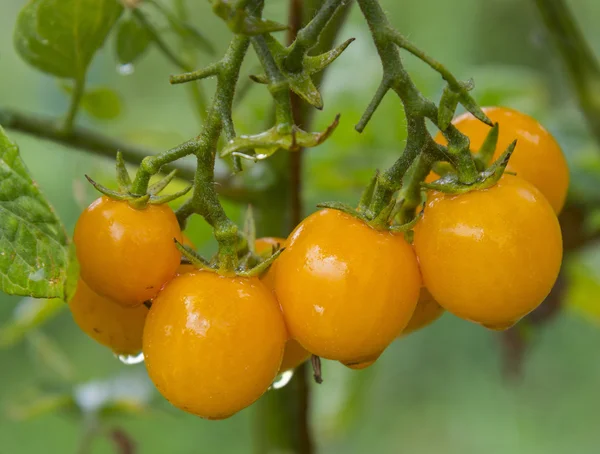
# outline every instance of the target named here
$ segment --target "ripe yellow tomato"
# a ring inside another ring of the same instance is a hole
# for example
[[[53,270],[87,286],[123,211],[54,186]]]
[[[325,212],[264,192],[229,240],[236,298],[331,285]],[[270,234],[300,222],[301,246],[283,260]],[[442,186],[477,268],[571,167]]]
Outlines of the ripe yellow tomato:
[[[382,353],[381,351],[380,353],[375,355],[369,359],[364,360],[364,361],[357,362],[353,362],[341,363],[343,364],[347,367],[354,370],[361,370],[366,368],[369,367],[374,364]]]
[[[91,289],[98,293],[126,306],[136,306],[154,297],[165,283],[174,277],[180,263],[180,254],[172,240],[182,241],[181,232],[173,211],[167,205],[149,205],[141,210],[134,209],[127,202],[114,200],[104,196],[95,201],[81,214],[75,229],[74,240],[82,278]]]
[[[78,326],[88,335],[99,343],[113,350],[116,354],[131,355],[139,353],[142,349],[142,338],[145,321],[149,310],[143,305],[136,307],[125,307],[105,297],[100,296],[88,287],[85,282],[80,279],[77,285],[76,291],[69,305],[73,317]]]
[[[499,124],[499,136],[494,158],[498,158],[505,150],[513,140],[517,139],[517,145],[508,165],[507,170],[514,172],[520,177],[534,185],[548,200],[556,213],[560,212],[564,204],[569,184],[569,173],[567,163],[559,145],[551,134],[537,121],[531,117],[515,110],[503,107],[485,107],[484,111],[491,121]],[[453,123],[461,132],[469,137],[471,145],[471,150],[476,151],[481,147],[490,128],[469,113],[456,117]],[[438,143],[446,144],[445,138],[439,132],[435,139]]]
[[[281,305],[290,335],[306,349],[315,355],[349,364],[356,364],[370,361],[382,352],[407,324],[415,308],[421,283],[418,266],[413,250],[401,234],[375,230],[360,220],[339,211],[326,209],[312,214],[299,225],[288,239],[285,250],[278,259],[275,281],[275,292]]]
[[[407,326],[404,328],[399,337],[403,337],[411,333],[421,329],[429,325],[439,318],[444,313],[444,309],[437,303],[429,291],[424,287],[422,287],[417,305],[413,314]]]
[[[560,228],[552,207],[536,188],[521,178],[505,174],[494,187],[458,195],[433,193],[428,200],[423,217],[414,228],[414,246],[418,256],[424,284],[438,303],[447,310],[462,318],[473,321],[494,329],[505,329],[537,307],[549,293],[557,277],[562,259],[562,241]]]
[[[195,271],[178,276],[169,282],[154,300],[147,319],[143,339],[143,349],[149,376],[163,396],[178,408],[207,419],[224,419],[250,405],[264,393],[276,377],[281,363],[287,335],[280,309],[272,293],[257,278],[225,277],[208,271]]]
[[[298,342],[293,339],[288,339],[280,369],[280,372],[296,368],[310,357],[310,353],[301,346]],[[255,250],[260,255],[269,253],[278,248],[284,247],[285,239],[273,237],[258,238],[255,242]],[[272,291],[274,291],[274,276],[276,272],[276,268],[278,261],[276,260],[265,274],[261,276],[261,281]]]

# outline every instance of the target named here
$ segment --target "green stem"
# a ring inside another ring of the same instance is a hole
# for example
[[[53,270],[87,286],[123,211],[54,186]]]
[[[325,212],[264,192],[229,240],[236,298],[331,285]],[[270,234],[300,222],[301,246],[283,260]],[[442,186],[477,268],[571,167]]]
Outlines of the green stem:
[[[422,191],[421,184],[430,173],[434,159],[432,155],[424,152],[415,160],[409,171],[406,172],[401,191],[399,195],[402,205],[399,214],[399,222],[403,224],[407,223],[414,219],[418,207],[422,201]]]
[[[160,34],[150,22],[145,15],[139,8],[132,9],[132,14],[143,24],[153,41],[168,60],[169,60],[176,66],[185,71],[190,71],[193,69],[175,53],[162,38]]]
[[[289,92],[287,84],[285,79],[279,70],[269,50],[264,36],[256,36],[252,38],[252,44],[261,64],[265,71],[268,81],[268,88],[275,102],[275,115],[277,124],[288,124],[291,126],[293,122]]]
[[[188,91],[190,94],[192,102],[195,107],[196,114],[202,125],[205,122],[207,114],[207,102],[205,93],[203,87],[198,83],[193,83],[188,86]],[[176,13],[176,18],[183,21],[187,16],[188,13],[186,3],[182,0],[175,0],[174,5]],[[182,36],[180,45],[183,50],[185,48],[186,42]]]
[[[81,76],[74,80],[74,85],[73,90],[71,95],[71,99],[69,109],[66,116],[62,132],[68,135],[72,133],[74,126],[75,119],[78,112],[81,104],[81,100],[84,94],[85,86],[85,75],[81,75]]]
[[[370,219],[379,219],[379,214],[392,202],[394,193],[400,189],[404,175],[418,155],[426,148],[431,148],[433,140],[427,130],[425,120],[429,119],[437,126],[438,110],[435,104],[424,97],[416,87],[404,67],[397,46],[410,47],[411,52],[416,52],[416,48],[407,45],[405,39],[399,40],[399,34],[393,30],[378,0],[357,0],[362,13],[368,24],[383,67],[383,78],[376,94],[356,127],[359,132],[363,130],[385,95],[390,89],[394,90],[402,102],[407,120],[408,137],[406,146],[402,154],[392,167],[378,176],[371,204],[364,215]],[[468,148],[468,139],[452,126],[448,126],[444,133],[449,139],[449,158],[453,164],[459,164],[457,169],[461,182],[469,184],[476,180],[478,173]],[[429,59],[429,63],[439,68],[440,64]],[[421,53],[424,58],[428,57]]]
[[[337,9],[345,0],[326,0],[311,21],[297,33],[295,40],[291,45],[289,53],[283,63],[289,72],[297,72],[301,71],[303,67],[304,55],[317,44],[320,34],[334,15]]]
[[[584,115],[589,128],[599,144],[600,142],[600,66],[564,0],[535,0],[536,4],[546,28],[557,48],[564,64],[577,97],[580,108]]]
[[[160,172],[163,166],[196,152],[200,145],[197,139],[192,139],[173,148],[155,155],[143,158],[131,188],[131,193],[139,195],[145,195],[147,191],[150,178]]]
[[[221,70],[218,75],[216,90],[210,111],[200,136],[196,140],[197,147],[194,152],[197,158],[197,168],[194,180],[194,190],[190,204],[185,206],[185,211],[180,212],[178,218],[183,224],[186,216],[196,213],[202,215],[213,228],[216,239],[219,245],[219,262],[221,271],[226,273],[233,272],[237,265],[237,251],[238,231],[237,227],[227,216],[218,198],[214,182],[214,170],[218,140],[224,128],[228,134],[234,134],[231,113],[233,99],[241,65],[249,45],[249,38],[238,34],[233,38],[225,55],[221,61]],[[148,171],[142,166],[141,171]]]
[[[155,155],[155,150],[138,147],[134,145],[122,142],[99,133],[82,127],[74,127],[70,135],[65,135],[57,126],[57,119],[25,114],[17,111],[5,109],[0,109],[0,124],[8,129],[51,141],[76,150],[82,150],[109,158],[114,159],[116,151],[120,151],[127,162],[138,165],[146,158]],[[221,174],[216,177],[216,188],[221,196],[241,203],[246,203],[257,200],[263,192],[241,187],[237,178],[228,174]],[[176,155],[170,153],[180,153],[190,145],[192,139],[166,152],[165,158],[160,158],[153,166],[163,164],[162,171],[178,170],[178,177],[191,181],[195,174],[195,165],[183,160],[172,162],[167,161]]]

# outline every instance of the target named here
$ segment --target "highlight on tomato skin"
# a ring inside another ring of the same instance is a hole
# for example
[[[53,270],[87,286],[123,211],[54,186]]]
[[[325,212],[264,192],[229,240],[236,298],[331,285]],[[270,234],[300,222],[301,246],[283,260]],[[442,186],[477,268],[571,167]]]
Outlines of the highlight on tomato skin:
[[[278,374],[282,361],[287,335],[280,308],[270,290],[258,278],[226,277],[207,271],[196,271],[180,275],[171,280],[154,300],[145,325],[143,339],[143,350],[149,376],[161,394],[177,408],[207,419],[225,419],[253,403],[267,390]]]
[[[131,207],[127,202],[115,200],[103,196],[92,203],[80,216],[75,227],[74,242],[80,267],[81,277],[92,290],[125,306],[135,306],[153,298],[167,282],[174,277],[180,264],[181,255],[172,239],[183,240],[178,222],[171,208],[166,205],[149,205],[140,210]]]
[[[532,184],[545,196],[557,214],[562,210],[566,199],[570,179],[568,166],[564,154],[555,138],[535,119],[521,112],[510,108],[494,106],[481,108],[491,121],[499,124],[498,142],[492,159],[497,159],[506,149],[513,140],[517,139],[517,144],[508,164],[507,170],[516,174]],[[482,145],[491,128],[469,113],[466,113],[455,118],[452,123],[464,134],[469,138],[472,152],[476,152]],[[445,145],[446,141],[440,131],[435,138],[436,142]],[[426,181],[431,181],[437,178],[433,175],[429,175]]]
[[[347,363],[359,363],[371,360],[388,346],[408,323],[417,303],[421,281],[415,254],[402,235],[373,229],[362,221],[336,210],[326,209],[310,215],[293,232],[286,243],[286,248],[276,262],[275,292],[283,310],[285,320],[291,336],[310,352],[321,357]]]
[[[418,256],[424,284],[438,303],[445,309],[462,318],[496,329],[505,329],[536,308],[546,297],[556,281],[562,260],[562,240],[560,226],[552,208],[543,195],[532,185],[523,179],[505,174],[494,187],[458,195],[435,193],[430,195],[422,218],[414,228],[414,246]]]

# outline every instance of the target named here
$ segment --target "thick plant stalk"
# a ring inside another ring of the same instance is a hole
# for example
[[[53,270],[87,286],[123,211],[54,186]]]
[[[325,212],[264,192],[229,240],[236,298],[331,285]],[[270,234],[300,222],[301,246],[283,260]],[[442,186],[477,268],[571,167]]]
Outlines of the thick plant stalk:
[[[304,364],[296,369],[294,376],[285,388],[268,392],[256,405],[256,451],[260,453],[276,453],[285,452],[303,454],[312,454],[315,449],[309,426],[309,400],[308,365]],[[286,236],[301,221],[304,211],[302,200],[302,150],[290,154],[275,156],[273,165],[279,170],[278,184],[266,195],[267,204],[257,207],[257,229],[261,234],[268,235]],[[331,48],[347,16],[352,2],[348,2],[340,7],[327,26],[323,29],[316,54]],[[290,0],[288,44],[293,42],[299,29],[313,17],[305,12],[303,0]],[[313,109],[303,103],[297,95],[290,93],[291,110],[295,124],[309,130]],[[323,71],[317,77],[317,84],[324,75]]]
[[[600,143],[600,64],[593,53],[564,0],[535,0],[538,9],[547,31],[556,46],[574,90],[580,108],[585,117],[588,127],[598,143]]]

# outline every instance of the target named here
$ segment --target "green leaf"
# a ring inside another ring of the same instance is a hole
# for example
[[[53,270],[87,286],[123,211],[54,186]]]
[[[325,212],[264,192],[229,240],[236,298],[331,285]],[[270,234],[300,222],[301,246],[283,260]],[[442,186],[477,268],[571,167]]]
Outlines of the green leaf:
[[[85,91],[81,101],[81,107],[90,115],[98,119],[105,120],[113,119],[119,116],[122,110],[122,104],[121,99],[115,91],[109,88],[103,87],[99,87]]]
[[[79,278],[80,270],[78,261],[76,255],[76,250],[75,246],[72,242],[69,246],[68,255],[68,263],[66,280],[64,288],[64,302],[69,303],[74,295],[76,290],[77,285]]]
[[[30,332],[56,316],[60,312],[68,307],[61,299],[47,299],[24,298],[18,304],[15,308],[12,316],[0,329],[0,348],[8,348],[18,343]]]
[[[0,291],[11,294],[44,298],[63,298],[68,263],[67,238],[64,228],[55,213],[30,176],[20,156],[17,145],[9,140],[1,126],[0,128]]]
[[[113,119],[119,116],[122,110],[122,104],[120,96],[113,90],[107,87],[93,87],[95,88],[86,89],[81,99],[81,107],[85,110],[87,114],[95,118],[103,120],[108,120]],[[67,82],[61,82],[60,87],[67,95],[72,95],[73,91],[73,86]]]
[[[117,60],[122,64],[128,64],[132,63],[140,57],[147,49],[151,41],[151,37],[144,25],[137,20],[135,16],[131,16],[121,21],[118,25],[115,44]]]
[[[44,72],[63,78],[82,79],[95,53],[103,44],[107,35],[124,8],[118,0],[30,0],[21,11],[18,16],[13,39],[16,50],[25,61]]]

